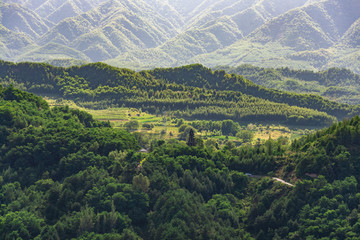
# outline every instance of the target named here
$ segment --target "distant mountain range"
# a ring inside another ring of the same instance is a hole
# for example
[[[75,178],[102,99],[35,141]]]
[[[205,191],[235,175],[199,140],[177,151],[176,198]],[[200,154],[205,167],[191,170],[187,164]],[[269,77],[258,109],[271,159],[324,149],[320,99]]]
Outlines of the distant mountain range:
[[[50,61],[54,59],[76,59],[89,62],[103,61],[113,65],[138,69],[157,67],[167,67],[199,62],[208,66],[225,65],[235,66],[245,63],[266,67],[276,67],[285,66],[310,69],[323,69],[331,67],[346,67],[360,74],[360,43],[360,1],[355,0],[175,0],[4,0],[0,5],[0,59],[15,61]]]

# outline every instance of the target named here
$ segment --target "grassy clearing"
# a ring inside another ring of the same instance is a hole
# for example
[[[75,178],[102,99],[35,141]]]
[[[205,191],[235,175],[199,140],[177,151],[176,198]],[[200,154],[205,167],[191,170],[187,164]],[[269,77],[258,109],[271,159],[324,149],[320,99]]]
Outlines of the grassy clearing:
[[[101,121],[109,121],[114,128],[122,128],[125,123],[134,120],[138,121],[140,123],[140,127],[137,131],[148,135],[152,138],[163,139],[178,138],[179,133],[178,128],[174,122],[169,117],[152,115],[133,108],[113,108],[97,110],[84,108],[77,105],[72,101],[66,100],[57,101],[56,99],[46,98],[45,99],[51,107],[56,106],[68,106],[75,109],[79,109],[87,112],[93,115],[94,119]],[[250,124],[247,126],[242,126],[243,129],[248,129],[254,132],[254,139],[252,143],[255,144],[259,139],[263,142],[270,138],[273,139],[285,138],[291,141],[304,135],[310,133],[315,130],[299,129],[289,129],[289,127],[272,125],[267,126]],[[231,136],[220,135],[209,132],[198,132],[196,135],[204,139],[215,139],[221,142],[224,142],[230,140],[240,144],[241,142],[238,138]],[[155,125],[151,130],[142,129],[141,126],[146,123]],[[184,124],[189,124],[189,121],[184,121]]]

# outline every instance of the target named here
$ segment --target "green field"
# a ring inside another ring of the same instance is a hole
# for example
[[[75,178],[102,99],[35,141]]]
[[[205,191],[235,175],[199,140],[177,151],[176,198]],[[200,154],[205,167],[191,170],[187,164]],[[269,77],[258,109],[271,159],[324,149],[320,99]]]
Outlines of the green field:
[[[98,110],[86,108],[76,105],[73,101],[65,100],[57,100],[50,98],[46,98],[46,100],[50,106],[64,106],[66,105],[72,108],[83,110],[91,114],[96,120],[103,121],[109,121],[112,127],[117,128],[123,128],[124,123],[134,120],[138,121],[140,125],[139,129],[134,131],[143,133],[151,138],[162,139],[178,138],[179,134],[179,129],[176,125],[175,121],[169,117],[166,116],[149,114],[138,109],[132,108],[116,108],[100,109]],[[248,129],[254,132],[254,139],[251,144],[255,144],[258,141],[263,142],[270,138],[275,140],[281,138],[291,141],[304,135],[314,132],[316,130],[292,128],[279,125],[262,125],[250,124],[246,126],[241,126],[242,129]],[[233,136],[229,136],[221,135],[221,133],[214,134],[213,132],[204,131],[200,132],[197,132],[196,135],[204,139],[212,139],[216,140],[220,143],[224,143],[229,140],[233,141],[237,144],[241,144],[241,141],[237,138]],[[150,130],[141,129],[141,126],[146,123],[152,124],[155,126]],[[192,121],[186,121],[185,119],[184,124],[188,124]]]

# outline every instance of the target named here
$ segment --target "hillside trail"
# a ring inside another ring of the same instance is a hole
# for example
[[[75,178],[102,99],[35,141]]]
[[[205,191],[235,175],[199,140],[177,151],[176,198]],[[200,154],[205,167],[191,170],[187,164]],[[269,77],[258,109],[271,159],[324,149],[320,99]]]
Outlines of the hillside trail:
[[[294,185],[283,180],[278,178],[273,177],[272,179],[276,181],[280,182],[289,186],[294,187]]]
[[[289,186],[294,187],[294,185],[279,178],[273,177],[272,178],[272,179],[281,183]],[[265,177],[267,176],[259,175],[250,175],[250,177],[255,178],[260,178]]]

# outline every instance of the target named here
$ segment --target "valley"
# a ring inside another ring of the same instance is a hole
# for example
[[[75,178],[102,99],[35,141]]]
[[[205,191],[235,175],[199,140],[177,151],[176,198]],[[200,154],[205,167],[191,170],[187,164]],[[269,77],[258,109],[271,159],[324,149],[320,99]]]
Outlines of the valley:
[[[355,0],[1,0],[0,8],[0,239],[9,240],[221,240],[304,240],[358,240],[360,235],[360,17],[360,2]]]
[[[250,139],[245,141],[240,136],[233,136],[223,135],[221,131],[221,121],[218,121],[219,128],[215,130],[208,130],[203,128],[202,121],[188,121],[181,118],[181,125],[176,118],[167,117],[166,115],[156,115],[143,112],[138,109],[126,108],[109,108],[100,110],[83,108],[77,105],[72,101],[66,100],[60,100],[45,98],[50,107],[68,106],[73,109],[78,109],[86,112],[92,115],[95,120],[106,122],[109,121],[113,128],[126,128],[126,123],[138,121],[138,127],[130,130],[133,132],[138,132],[146,136],[148,143],[144,142],[143,147],[149,147],[148,144],[152,139],[161,139],[165,140],[181,138],[181,132],[179,132],[182,125],[191,126],[195,128],[196,136],[206,140],[211,139],[216,141],[220,144],[223,144],[227,141],[231,141],[238,145],[249,143],[250,144],[256,144],[257,141],[264,142],[269,139],[281,139],[286,142],[287,142],[314,132],[317,127],[308,127],[273,125],[262,125],[250,124],[242,126],[239,126],[238,132],[245,131],[251,131],[252,135]]]

